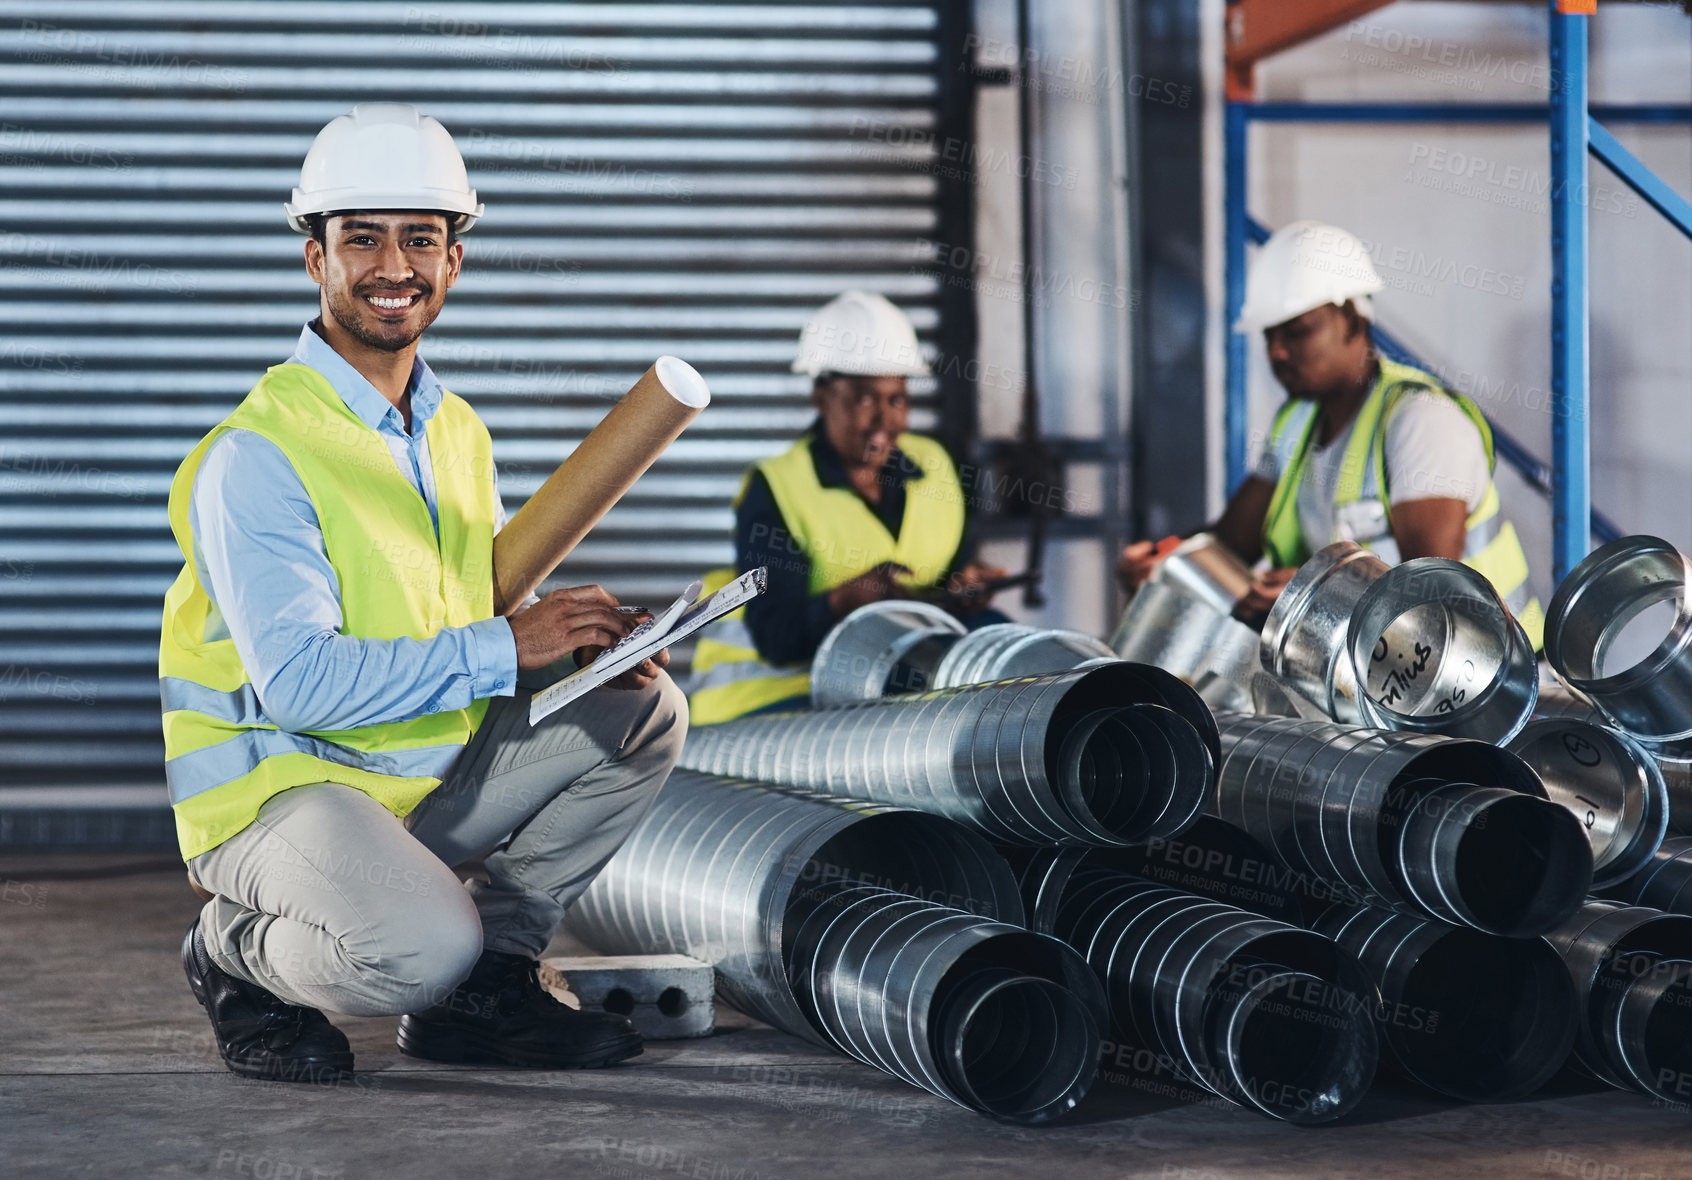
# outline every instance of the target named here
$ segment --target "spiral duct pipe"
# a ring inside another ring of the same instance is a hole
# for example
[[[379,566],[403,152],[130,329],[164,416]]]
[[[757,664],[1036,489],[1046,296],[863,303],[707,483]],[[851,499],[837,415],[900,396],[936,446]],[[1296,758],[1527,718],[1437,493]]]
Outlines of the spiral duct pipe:
[[[1607,896],[1625,901],[1630,904],[1678,914],[1692,915],[1692,837],[1672,836],[1663,841],[1650,861],[1632,877],[1613,886]]]
[[[1349,888],[1353,902],[1410,910],[1505,937],[1529,937],[1553,929],[1574,912],[1587,892],[1592,872],[1591,847],[1575,815],[1549,801],[1536,775],[1514,754],[1480,742],[1423,735],[1348,728],[1287,718],[1225,714],[1219,717],[1223,759],[1211,812],[1256,837],[1280,863],[1329,885]]]
[[[1197,814],[1215,779],[1215,720],[1190,688],[1162,670],[1112,661],[1094,668],[862,702],[839,710],[750,717],[691,731],[680,765],[704,772],[776,783],[948,816],[999,842],[1014,844],[1128,844],[1174,834]]]
[[[1330,906],[1310,926],[1356,957],[1381,995],[1376,1028],[1395,1062],[1406,1075],[1441,1094],[1471,1102],[1507,1101],[1534,1092],[1562,1068],[1574,1043],[1579,1016],[1575,989],[1559,956],[1544,939],[1503,939],[1470,929],[1385,910]]]
[[[996,624],[980,628],[957,639],[946,652],[934,673],[933,686],[943,688],[991,682],[1009,678],[1064,671],[1116,658],[1116,653],[1100,640],[1076,631],[1030,627],[1018,624]]]
[[[1553,596],[1546,615],[1545,646],[1546,658],[1564,681],[1596,706],[1612,724],[1638,737],[1658,743],[1692,738],[1692,560],[1661,538],[1641,535],[1622,538],[1598,548],[1570,571]],[[1663,635],[1643,658],[1621,671],[1611,671],[1609,657],[1637,619],[1659,604],[1667,604],[1670,615]]]
[[[949,647],[967,631],[950,613],[934,605],[910,600],[889,600],[866,605],[850,613],[830,630],[817,649],[811,665],[811,696],[814,709],[834,708],[854,701],[873,699],[889,693],[922,691],[932,685],[934,674]]]
[[[1211,707],[1238,711],[1250,709],[1250,680],[1258,665],[1259,638],[1256,632],[1180,584],[1153,580],[1140,587],[1128,604],[1108,644],[1121,659],[1161,667],[1196,688]]]
[[[1046,1122],[1075,1106],[1094,1076],[1105,1009],[1098,983],[1070,947],[1020,928],[1022,910],[1014,877],[988,844],[939,816],[842,801],[677,770],[633,833],[566,917],[569,932],[606,954],[683,953],[713,963],[724,1000],[778,1028],[836,1048],[972,1109],[1018,1123]]]
[[[1372,987],[1352,957],[1323,936],[1275,920],[1089,864],[1096,851],[1088,849],[1058,880],[1045,861],[1077,859],[1072,851],[1037,852],[1022,866],[1024,886],[1055,893],[1055,908],[1034,907],[1053,914],[1052,932],[1082,953],[1105,986],[1117,1039],[1161,1053],[1185,1080],[1266,1115],[1298,1124],[1322,1123],[1342,1116],[1360,1100],[1372,1079],[1378,1056]]]
[[[1593,887],[1602,889],[1633,877],[1649,864],[1668,831],[1669,807],[1666,784],[1657,761],[1640,744],[1622,734],[1590,722],[1566,717],[1531,720],[1505,747],[1523,759],[1541,780],[1550,799],[1579,818],[1593,851]]]
[[[1619,1088],[1638,1090],[1670,1102],[1683,1103],[1692,1091],[1692,917],[1596,899],[1585,904],[1575,916],[1545,938],[1561,955],[1575,985],[1580,1011],[1575,1052],[1579,1063],[1596,1078]]]
[[[1463,563],[1439,558],[1418,558],[1391,567],[1353,542],[1336,542],[1313,556],[1285,588],[1267,618],[1262,637],[1263,667],[1342,722],[1498,742],[1513,736],[1531,715],[1538,692],[1537,670],[1531,642],[1485,577]]]
[[[797,896],[788,911],[785,957],[788,979],[812,1023],[842,1052],[968,1107],[1007,1121],[1030,1124],[1049,1121],[1073,1109],[1096,1075],[1106,1012],[1103,990],[1077,953],[1056,939],[871,884],[835,881]]]

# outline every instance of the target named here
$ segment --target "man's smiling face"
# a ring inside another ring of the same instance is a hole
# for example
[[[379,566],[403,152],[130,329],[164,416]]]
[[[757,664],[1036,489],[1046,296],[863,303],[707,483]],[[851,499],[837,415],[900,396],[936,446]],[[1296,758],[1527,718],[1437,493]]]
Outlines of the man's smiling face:
[[[448,289],[457,281],[463,258],[462,242],[449,240],[446,216],[434,212],[361,212],[326,217],[321,242],[315,237],[306,244],[307,271],[322,288],[325,310],[342,329],[368,348],[395,353],[413,344],[439,315]]]

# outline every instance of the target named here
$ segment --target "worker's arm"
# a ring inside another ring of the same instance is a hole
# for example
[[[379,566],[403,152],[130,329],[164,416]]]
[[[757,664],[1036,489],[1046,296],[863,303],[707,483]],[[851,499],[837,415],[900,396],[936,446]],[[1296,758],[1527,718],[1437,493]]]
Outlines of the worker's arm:
[[[1403,398],[1386,424],[1384,454],[1391,497],[1389,517],[1401,560],[1432,556],[1458,560],[1464,555],[1468,516],[1480,504],[1491,484],[1491,473],[1481,436],[1470,418],[1452,399],[1430,390],[1414,392]]]
[[[268,721],[292,732],[340,730],[407,719],[428,713],[462,708],[482,697],[514,694],[519,651],[511,623],[500,617],[442,630],[430,639],[372,639],[343,635],[338,577],[328,558],[315,508],[291,465],[276,446],[256,433],[230,430],[210,448],[196,476],[190,507],[197,571],[217,610],[206,626],[209,639],[226,633],[234,642]],[[536,625],[548,620],[537,617],[532,651],[556,638]]]

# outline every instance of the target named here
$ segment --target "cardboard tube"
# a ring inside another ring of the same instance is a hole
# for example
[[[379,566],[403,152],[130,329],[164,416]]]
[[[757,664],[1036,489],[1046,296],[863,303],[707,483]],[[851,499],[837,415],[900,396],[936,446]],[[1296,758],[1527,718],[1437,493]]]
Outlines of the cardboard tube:
[[[711,400],[706,382],[696,370],[677,357],[661,356],[574,450],[496,536],[493,551],[497,611],[503,613],[528,597]]]

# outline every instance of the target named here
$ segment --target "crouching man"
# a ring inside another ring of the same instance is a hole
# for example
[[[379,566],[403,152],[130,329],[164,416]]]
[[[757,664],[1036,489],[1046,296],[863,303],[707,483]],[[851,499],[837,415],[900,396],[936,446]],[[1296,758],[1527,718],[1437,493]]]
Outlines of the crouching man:
[[[288,213],[320,291],[320,315],[302,330],[297,347],[187,457],[172,483],[168,515],[186,564],[166,597],[159,664],[169,787],[189,877],[209,899],[182,945],[184,967],[229,1069],[244,1076],[293,1081],[336,1081],[354,1069],[350,1045],[319,1009],[364,1016],[399,1015],[400,1051],[430,1060],[554,1068],[602,1066],[640,1053],[640,1037],[621,1016],[573,1011],[539,987],[536,961],[567,909],[624,841],[673,767],[686,732],[686,701],[655,658],[531,727],[516,675],[573,655],[581,662],[625,635],[634,623],[599,586],[577,587],[525,604],[495,604],[492,540],[503,522],[487,430],[465,401],[442,389],[416,349],[463,265],[462,234],[483,211],[447,130],[407,105],[366,103],[327,125],[313,144]]]

